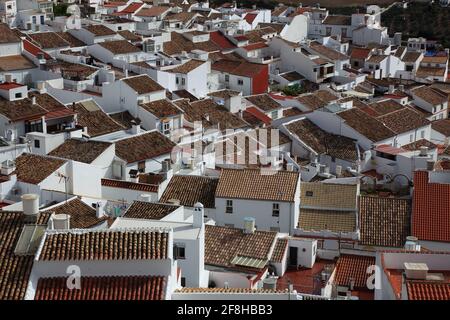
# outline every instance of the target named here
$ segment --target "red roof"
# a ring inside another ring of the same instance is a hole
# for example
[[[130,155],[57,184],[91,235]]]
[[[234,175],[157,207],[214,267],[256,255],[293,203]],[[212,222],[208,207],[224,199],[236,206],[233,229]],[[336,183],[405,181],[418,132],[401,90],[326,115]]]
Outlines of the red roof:
[[[239,42],[243,41],[247,41],[249,40],[246,36],[242,35],[238,35],[240,36],[235,36],[234,39],[235,39]]]
[[[407,292],[409,300],[450,300],[450,283],[446,282],[424,281],[412,280],[414,281],[406,281]]]
[[[404,149],[391,146],[391,145],[382,144],[375,147],[375,151],[377,151],[388,154],[395,155],[406,152]]]
[[[229,40],[219,31],[215,31],[210,33],[210,40],[213,42],[223,50],[228,49],[234,49],[236,46]]]
[[[69,289],[67,286],[67,278],[63,277],[47,278],[40,278],[37,285],[35,296],[35,300],[163,300],[165,289],[165,277],[161,276],[104,276],[100,277],[80,277],[80,289]]]
[[[429,183],[429,173],[426,171],[416,171],[414,175],[413,211],[412,218],[412,234],[422,240],[445,242],[450,242],[450,184],[438,183]]]
[[[365,48],[356,48],[356,47],[352,49],[350,57],[354,59],[367,59],[371,51],[371,49]]]
[[[258,14],[254,13],[250,13],[246,14],[246,15],[244,19],[250,24],[252,24],[255,19],[256,18]]]
[[[46,120],[52,119],[56,119],[65,117],[76,114],[77,113],[68,108],[58,108],[58,109],[48,112],[45,116]]]
[[[45,59],[51,59],[51,56],[38,47],[33,44],[27,40],[23,40],[23,44],[24,50],[28,52],[34,56],[37,57],[38,54],[41,53],[43,54]]]
[[[0,89],[3,90],[9,90],[25,86],[23,84],[19,84],[14,82],[5,82],[0,84]]]
[[[367,273],[368,266],[375,265],[375,257],[369,256],[364,256],[343,254],[339,258],[336,265],[336,270],[335,283],[339,286],[350,287],[350,280],[353,279],[354,281],[354,288],[367,289],[367,278],[371,275]]]
[[[135,13],[136,11],[144,5],[144,3],[132,3],[121,11],[119,12],[114,13],[114,15],[123,15]]]
[[[262,42],[258,42],[258,43],[251,44],[244,47],[242,48],[245,49],[247,51],[251,51],[260,49],[268,47],[268,45]]]
[[[243,112],[246,112],[252,115],[267,125],[268,125],[271,123],[272,119],[262,112],[255,107],[249,107]]]

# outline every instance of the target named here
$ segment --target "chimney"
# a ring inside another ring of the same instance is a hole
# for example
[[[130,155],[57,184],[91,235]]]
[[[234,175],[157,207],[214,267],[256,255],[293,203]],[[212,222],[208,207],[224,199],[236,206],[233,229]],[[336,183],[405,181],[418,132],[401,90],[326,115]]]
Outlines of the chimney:
[[[395,86],[391,84],[390,86],[389,84],[389,91],[388,91],[391,95],[395,90]]]
[[[139,134],[140,132],[140,125],[137,120],[132,120],[131,123],[132,128],[131,126],[132,135],[133,134]]]
[[[420,252],[421,248],[421,247],[418,243],[418,238],[413,236],[407,236],[406,239],[406,241],[404,246],[405,250],[417,252]]]
[[[52,229],[55,230],[66,230],[70,229],[70,215],[66,214],[52,214],[51,218],[52,224]]]
[[[249,234],[253,234],[255,230],[255,218],[251,217],[248,217],[244,218],[244,233]]]
[[[194,205],[193,222],[193,227],[200,228],[202,228],[204,223],[204,207],[202,203],[198,202]]]
[[[32,96],[31,101],[32,101],[32,105],[36,105],[36,97],[34,96]]]
[[[424,157],[428,155],[428,147],[426,146],[420,146],[420,152],[419,156]]]
[[[125,78],[128,78],[128,69],[126,69],[125,68],[124,73]]]
[[[151,202],[151,195],[149,194],[141,194],[140,197],[142,202]]]
[[[96,204],[95,202],[96,216],[98,218],[100,218],[104,216],[104,209],[101,202],[97,202]]]
[[[5,74],[4,78],[5,80],[5,82],[10,83],[12,82],[12,74]]]
[[[286,166],[286,170],[289,171],[294,171],[294,167],[293,163],[287,163]]]
[[[38,213],[39,213],[39,195],[35,194],[25,194],[21,196],[23,209],[26,221],[32,222],[36,222]]]

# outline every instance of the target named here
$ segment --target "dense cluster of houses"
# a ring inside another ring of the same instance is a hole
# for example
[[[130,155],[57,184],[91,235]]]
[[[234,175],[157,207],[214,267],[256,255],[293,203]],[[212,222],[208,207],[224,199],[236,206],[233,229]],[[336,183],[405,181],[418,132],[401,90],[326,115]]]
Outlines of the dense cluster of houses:
[[[155,300],[242,299],[267,300],[303,300],[366,299],[417,300],[450,299],[450,96],[449,49],[424,38],[404,38],[401,33],[390,34],[380,19],[384,8],[370,4],[364,12],[333,16],[326,8],[278,5],[275,9],[240,8],[233,2],[211,8],[208,1],[169,0],[66,1],[73,15],[57,17],[52,11],[57,0],[0,0],[0,300],[92,300],[109,299]]]

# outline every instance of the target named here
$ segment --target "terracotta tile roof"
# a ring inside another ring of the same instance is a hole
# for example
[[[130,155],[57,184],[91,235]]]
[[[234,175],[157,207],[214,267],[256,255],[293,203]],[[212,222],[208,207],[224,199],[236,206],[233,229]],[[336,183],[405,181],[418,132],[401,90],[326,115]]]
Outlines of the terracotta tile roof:
[[[249,107],[243,112],[242,116],[243,120],[255,127],[255,126],[259,126],[264,124],[266,125],[270,125],[272,121],[272,119],[266,115],[261,111],[255,107]]]
[[[437,105],[442,104],[448,101],[449,97],[449,95],[437,89],[425,86],[421,86],[412,90],[411,91],[412,94],[420,98],[433,105]]]
[[[152,17],[160,16],[161,15],[169,11],[170,9],[169,7],[165,6],[154,6],[150,8],[143,8],[136,13],[135,16]]]
[[[262,110],[263,112],[267,112],[282,108],[281,107],[281,105],[267,94],[261,94],[259,95],[248,96],[244,98],[255,106]]]
[[[219,31],[215,31],[210,33],[210,37],[211,41],[215,44],[222,50],[233,49],[237,47],[229,40]]]
[[[297,172],[285,171],[277,171],[273,174],[264,174],[258,169],[223,169],[221,172],[218,185],[216,191],[216,198],[232,198],[254,200],[280,201],[295,202],[295,195],[300,176]]]
[[[245,77],[252,78],[260,74],[263,70],[267,68],[267,65],[258,64],[242,61],[221,60],[212,64],[211,69],[218,72],[227,73],[231,74]]]
[[[187,39],[181,34],[176,32],[171,32],[171,41],[165,42],[163,46],[163,52],[168,55],[173,55],[180,54],[184,51],[189,52],[196,49],[201,50],[207,52],[212,52],[219,51],[222,49],[211,40],[202,42],[195,43]]]
[[[129,30],[122,30],[117,32],[126,40],[133,42],[137,42],[142,41],[142,37],[141,36],[134,33]]]
[[[95,160],[108,148],[113,144],[105,142],[89,140],[77,139],[69,139],[48,154],[51,156],[59,157],[76,161],[86,163],[91,163]]]
[[[429,173],[426,171],[416,171],[414,175],[413,212],[412,217],[412,234],[422,240],[445,242],[450,242],[450,225],[446,222],[450,221],[450,184],[438,183],[429,183]]]
[[[415,63],[421,56],[421,52],[417,52],[407,51],[404,55],[402,59],[401,60],[406,63]]]
[[[65,47],[70,47],[70,43],[65,40],[56,33],[54,32],[42,32],[40,33],[33,33],[28,35],[35,44],[36,44],[43,49],[53,49]]]
[[[371,50],[372,49],[364,48],[353,47],[351,50],[351,55],[349,56],[353,59],[364,59],[364,60],[368,58],[370,54]]]
[[[287,80],[292,82],[293,81],[303,80],[306,78],[296,71],[290,71],[292,72],[287,72],[279,75],[281,76],[281,77]]]
[[[279,293],[277,294],[289,293],[288,289],[283,290],[279,290],[260,288],[256,289],[244,288],[193,288],[183,287],[183,288],[175,290],[176,293],[184,293],[188,294],[197,293],[222,294],[241,294],[245,293],[258,294],[274,294]]]
[[[95,226],[102,222],[109,220],[107,216],[97,218],[95,209],[79,199],[80,198],[74,198],[66,202],[65,201],[56,206],[42,211],[42,213],[45,213],[49,215],[53,213],[56,214],[70,214],[70,227],[74,229],[82,228],[80,229],[90,228]]]
[[[185,119],[191,122],[197,121],[201,121],[206,128],[214,125],[219,125],[220,130],[243,128],[249,125],[238,116],[231,113],[224,106],[220,106],[211,99],[204,99],[199,101],[189,102],[186,100],[180,100],[173,102],[185,112]]]
[[[420,65],[416,72],[416,76],[417,78],[436,77],[445,77],[446,68],[444,67],[440,68],[432,67],[427,67]]]
[[[187,74],[188,73],[196,69],[205,63],[205,61],[198,60],[194,59],[192,59],[187,62],[177,66],[175,68],[166,70],[167,71],[173,73]]]
[[[387,139],[397,134],[387,127],[380,121],[369,115],[357,108],[353,108],[348,110],[337,113],[345,122],[349,126],[358,132],[372,141],[376,142]]]
[[[283,23],[260,23],[262,22],[258,23],[258,27],[261,28],[265,28],[270,27],[274,29],[278,34],[282,32],[286,25]]]
[[[87,134],[91,137],[95,137],[118,131],[126,129],[115,121],[102,110],[98,106],[93,100],[89,100],[78,103],[73,106],[73,110],[77,113],[77,124],[83,127],[87,127]]]
[[[136,136],[120,140],[115,143],[116,147],[116,155],[129,163],[137,162],[142,160],[151,159],[166,154],[170,154],[172,150],[176,145],[168,138],[157,131],[152,131]]]
[[[337,51],[333,49],[327,47],[323,45],[316,41],[312,41],[309,46],[312,50],[316,52],[320,55],[322,55],[327,58],[333,60],[348,60],[349,58],[348,56]]]
[[[421,139],[403,146],[401,148],[405,150],[412,151],[416,150],[420,150],[421,147],[425,146],[429,148],[429,150],[435,149],[439,147],[438,146],[428,140],[424,139]]]
[[[68,108],[48,93],[43,93],[43,94],[35,92],[29,92],[28,95],[30,97],[36,97],[36,103],[42,108],[48,112],[45,116],[46,120],[59,118],[61,117],[65,117],[76,114],[74,111]]]
[[[447,63],[448,59],[447,55],[438,56],[436,55],[434,56],[424,56],[424,57],[421,63],[425,64],[428,63],[432,63],[443,64]]]
[[[406,107],[404,108],[376,118],[385,124],[384,125],[390,129],[394,132],[398,134],[413,130],[430,124],[430,121],[425,118],[420,114],[411,108]]]
[[[266,43],[262,42],[258,42],[256,43],[250,44],[246,46],[242,47],[240,47],[247,51],[253,51],[258,50],[269,47]]]
[[[96,36],[104,36],[115,35],[116,33],[116,32],[103,25],[99,24],[95,24],[97,25],[92,25],[84,26],[83,28]]]
[[[139,76],[130,77],[122,79],[123,83],[124,82],[134,90],[136,91],[138,95],[149,93],[156,91],[161,91],[165,89],[155,81],[152,79],[147,75],[137,75]]]
[[[356,232],[356,216],[355,212],[324,210],[307,209],[301,208],[299,218],[298,224],[298,228],[305,230],[312,231],[318,231],[329,230],[333,232]]]
[[[38,184],[52,174],[62,166],[66,161],[64,160],[38,155],[28,153],[24,153],[15,159],[16,168],[17,180],[32,184]]]
[[[148,192],[157,193],[158,191],[158,186],[149,184],[131,182],[127,181],[120,180],[106,179],[101,179],[101,185],[105,187],[117,188],[134,190]]]
[[[148,260],[163,259],[167,259],[168,246],[168,233],[144,229],[134,230],[115,230],[102,230],[90,231],[70,230],[66,232],[53,232],[47,233],[40,253],[38,259],[42,261],[93,260],[138,260],[143,259]]]
[[[180,200],[180,205],[189,207],[193,207],[195,203],[199,202],[203,204],[205,208],[215,208],[215,196],[217,185],[219,180],[217,178],[189,175],[186,176],[182,175],[174,175],[171,179],[160,199],[160,202],[167,202],[172,199]]]
[[[288,239],[284,238],[278,238],[276,241],[276,243],[270,261],[276,263],[280,263],[283,261],[283,257],[284,257],[287,251],[288,247]]]
[[[366,282],[370,274],[367,273],[367,268],[372,265],[375,265],[375,257],[343,254],[339,257],[336,266],[335,284],[339,286],[350,287],[350,279],[354,280],[354,289],[364,289],[368,290]]]
[[[9,27],[6,23],[0,23],[0,43],[14,43],[21,42],[21,38],[12,30]]]
[[[123,217],[127,218],[138,219],[143,219],[160,220],[174,211],[179,208],[179,206],[169,205],[167,204],[138,201],[134,201],[124,214]]]
[[[313,182],[301,182],[301,193],[300,197],[301,199],[300,204],[302,208],[308,208],[338,210],[349,211],[356,210],[357,206],[357,194],[358,190],[357,185],[351,185],[337,184]]]
[[[151,113],[158,118],[161,119],[168,117],[171,117],[176,116],[182,114],[182,110],[181,110],[174,104],[170,101],[166,99],[162,99],[164,100],[159,100],[147,103],[141,104],[140,106],[147,111]]]
[[[449,137],[450,135],[450,119],[440,119],[442,120],[433,121],[431,124],[432,129],[444,135],[444,136]]]
[[[406,280],[406,288],[408,296],[408,300],[450,300],[450,283],[446,282],[445,283],[441,282],[426,281],[414,280]]]
[[[115,55],[132,53],[141,52],[141,49],[135,46],[128,41],[126,40],[118,40],[114,41],[107,41],[99,43],[97,44],[99,45],[105,49],[109,51]]]
[[[410,233],[411,199],[405,199],[386,197],[360,196],[359,204],[360,234],[360,242],[362,245],[386,247],[403,247],[407,237]]]
[[[302,119],[286,124],[285,126],[289,132],[290,132],[318,154],[325,154],[336,158],[350,161],[354,161],[358,159],[358,154],[356,142],[355,140],[342,136],[334,135],[323,130],[308,119]]]
[[[0,300],[20,300],[24,299],[25,294],[32,267],[34,257],[32,255],[20,256],[14,254],[15,247],[25,224],[23,212],[0,212]]]
[[[9,120],[13,122],[30,119],[39,119],[47,113],[41,106],[37,104],[33,104],[31,98],[25,98],[20,100],[10,101],[0,97],[0,114],[7,118]]]
[[[72,35],[68,32],[56,32],[56,34],[70,44],[70,47],[81,47],[86,46],[86,44],[77,38]]]
[[[85,277],[80,277],[81,287],[79,290],[75,289],[68,289],[66,282],[67,278],[63,277],[47,278],[40,278],[38,281],[35,294],[35,300],[107,300],[163,300],[165,295],[166,279],[162,276],[115,276]]]
[[[0,71],[7,71],[24,70],[37,68],[35,64],[25,56],[23,55],[9,55],[11,56],[6,56],[0,57]]]
[[[391,99],[387,99],[389,100],[384,100],[376,102],[369,104],[369,107],[374,111],[377,116],[380,116],[385,115],[392,112],[400,110],[404,108],[401,104]]]
[[[387,59],[388,56],[386,55],[371,55],[369,59],[366,61],[373,64],[378,64],[384,60]]]
[[[210,265],[224,267],[234,267],[231,262],[236,256],[246,257],[270,261],[270,256],[272,249],[275,245],[277,232],[256,231],[252,234],[247,234],[241,229],[209,225],[205,225],[205,264]]]
[[[319,90],[312,93],[303,95],[298,97],[297,100],[302,104],[307,107],[311,110],[315,110],[326,106],[330,103],[339,99],[339,97],[338,97],[326,90]]]

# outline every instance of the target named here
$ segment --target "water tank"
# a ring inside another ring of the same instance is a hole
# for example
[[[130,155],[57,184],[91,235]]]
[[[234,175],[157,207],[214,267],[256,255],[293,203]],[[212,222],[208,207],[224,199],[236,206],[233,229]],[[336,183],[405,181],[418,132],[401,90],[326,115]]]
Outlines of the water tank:
[[[254,233],[255,229],[255,218],[251,217],[248,217],[244,218],[244,232],[249,234]]]
[[[23,211],[25,215],[30,216],[36,216],[39,212],[39,196],[36,194],[25,194],[21,196],[21,197],[23,204]]]

